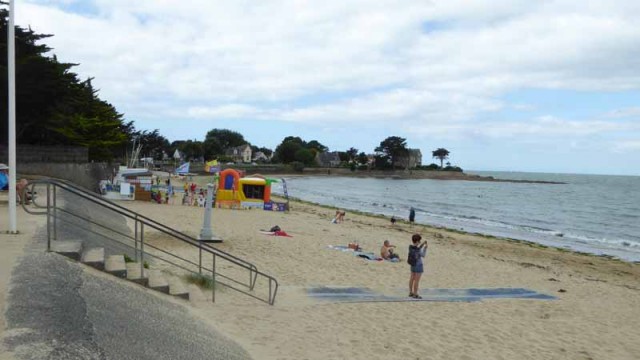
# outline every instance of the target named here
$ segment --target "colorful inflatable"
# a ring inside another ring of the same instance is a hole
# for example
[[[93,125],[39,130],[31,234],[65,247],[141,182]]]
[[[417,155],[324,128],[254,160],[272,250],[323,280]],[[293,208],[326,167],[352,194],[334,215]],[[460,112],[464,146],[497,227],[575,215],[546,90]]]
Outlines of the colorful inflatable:
[[[248,177],[242,177],[238,171],[233,169],[226,169],[220,172],[216,197],[216,203],[218,207],[241,208],[262,208],[268,210],[279,210],[279,206],[271,202],[271,184],[278,180],[266,178],[260,175],[255,175]]]

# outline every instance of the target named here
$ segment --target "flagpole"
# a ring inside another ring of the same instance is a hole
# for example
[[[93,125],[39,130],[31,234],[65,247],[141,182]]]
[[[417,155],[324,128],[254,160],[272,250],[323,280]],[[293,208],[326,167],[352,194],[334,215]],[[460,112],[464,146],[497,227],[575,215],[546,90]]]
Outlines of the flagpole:
[[[16,110],[15,87],[15,27],[14,23],[15,13],[15,0],[9,0],[9,16],[8,37],[7,41],[8,47],[8,130],[9,184],[9,197],[8,201],[9,219],[9,233],[13,234],[17,234],[17,211],[16,200],[17,196],[16,191],[16,173],[17,169],[16,164]]]

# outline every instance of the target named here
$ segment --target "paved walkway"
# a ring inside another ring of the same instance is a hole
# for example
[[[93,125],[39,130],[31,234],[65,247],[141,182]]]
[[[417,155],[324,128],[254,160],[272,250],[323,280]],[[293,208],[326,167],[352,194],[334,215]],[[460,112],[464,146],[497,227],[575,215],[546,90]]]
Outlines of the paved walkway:
[[[47,253],[44,230],[45,218],[26,214],[19,209],[19,230],[23,233],[16,235],[0,235],[0,307],[3,311],[0,315],[0,359],[228,359],[250,359],[246,351],[191,314],[185,306],[162,295],[79,264],[54,253]],[[0,230],[6,230],[8,217],[6,204],[0,204]]]

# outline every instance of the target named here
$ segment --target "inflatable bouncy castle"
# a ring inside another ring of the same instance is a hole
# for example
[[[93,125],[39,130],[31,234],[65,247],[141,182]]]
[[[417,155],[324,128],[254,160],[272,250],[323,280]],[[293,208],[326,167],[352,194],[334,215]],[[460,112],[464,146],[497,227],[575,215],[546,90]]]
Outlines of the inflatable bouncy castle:
[[[259,175],[255,175],[248,177],[242,177],[238,171],[233,169],[226,169],[220,172],[216,197],[216,204],[218,207],[241,208],[262,208],[266,210],[273,210],[273,204],[271,200],[271,183],[275,182],[278,180],[265,178]]]

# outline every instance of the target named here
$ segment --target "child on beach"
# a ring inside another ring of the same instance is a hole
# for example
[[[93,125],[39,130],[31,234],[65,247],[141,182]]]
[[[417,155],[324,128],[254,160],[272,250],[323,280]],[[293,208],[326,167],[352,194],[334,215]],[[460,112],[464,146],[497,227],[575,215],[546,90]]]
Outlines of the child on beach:
[[[409,251],[407,260],[411,267],[411,272],[409,284],[409,297],[417,299],[423,298],[418,294],[420,278],[424,270],[423,267],[423,259],[426,255],[428,245],[426,240],[422,243],[420,243],[422,237],[418,234],[414,234],[412,237],[412,245],[409,246]]]

